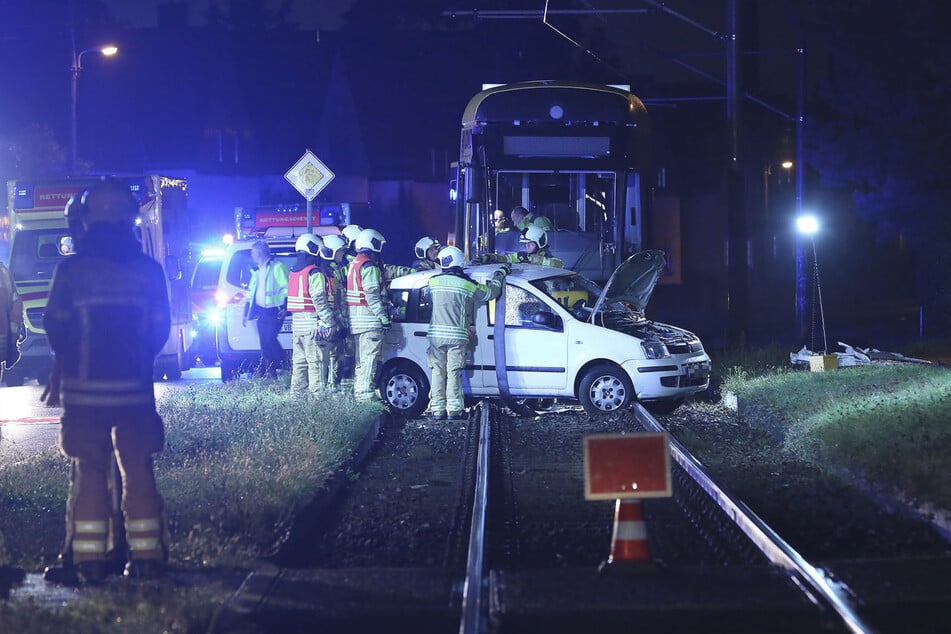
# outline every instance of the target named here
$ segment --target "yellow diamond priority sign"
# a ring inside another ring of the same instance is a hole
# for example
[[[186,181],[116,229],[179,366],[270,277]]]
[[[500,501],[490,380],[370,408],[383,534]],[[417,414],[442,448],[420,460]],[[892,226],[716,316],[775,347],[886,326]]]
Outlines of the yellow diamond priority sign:
[[[304,154],[285,175],[285,179],[307,200],[311,201],[332,181],[335,176],[333,172],[308,149]]]

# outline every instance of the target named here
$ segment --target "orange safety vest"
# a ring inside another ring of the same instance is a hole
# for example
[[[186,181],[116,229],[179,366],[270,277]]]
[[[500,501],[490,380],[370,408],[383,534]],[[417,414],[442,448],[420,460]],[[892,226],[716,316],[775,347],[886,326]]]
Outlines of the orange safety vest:
[[[363,287],[361,270],[364,264],[369,262],[371,266],[376,266],[376,262],[370,259],[370,257],[364,253],[360,253],[353,260],[348,270],[348,281],[347,306],[369,306]]]
[[[310,295],[309,280],[310,273],[318,267],[312,264],[298,271],[293,271],[289,272],[288,287],[287,308],[289,312],[317,312]]]

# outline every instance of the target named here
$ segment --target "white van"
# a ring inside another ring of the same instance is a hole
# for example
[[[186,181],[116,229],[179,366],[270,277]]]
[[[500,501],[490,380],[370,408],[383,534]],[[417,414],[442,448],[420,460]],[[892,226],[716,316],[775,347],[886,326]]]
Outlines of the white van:
[[[260,362],[260,344],[255,320],[242,324],[247,298],[247,291],[254,265],[251,256],[251,246],[257,240],[236,241],[226,247],[221,263],[216,294],[217,313],[215,317],[217,355],[220,362],[222,381],[226,382],[243,373],[252,371]],[[284,263],[289,271],[296,259],[295,238],[266,238],[273,256]],[[292,347],[291,334],[291,317],[289,313],[283,324],[278,338],[281,345],[289,355]]]
[[[475,316],[476,339],[464,372],[464,389],[467,397],[499,396],[500,379],[514,399],[575,399],[590,413],[610,412],[640,401],[658,411],[672,411],[690,395],[708,389],[712,364],[697,336],[685,330],[646,319],[644,309],[665,264],[663,251],[646,251],[630,257],[614,272],[603,290],[585,277],[566,269],[516,264],[508,276],[505,289],[504,327],[495,328],[496,301],[480,307]],[[417,418],[427,407],[430,379],[426,358],[427,332],[431,309],[427,280],[437,272],[428,271],[395,278],[389,288],[394,328],[388,333],[380,382],[384,399],[395,413]],[[478,282],[486,282],[498,265],[467,266],[466,273]],[[496,333],[504,337],[505,368],[496,367]]]

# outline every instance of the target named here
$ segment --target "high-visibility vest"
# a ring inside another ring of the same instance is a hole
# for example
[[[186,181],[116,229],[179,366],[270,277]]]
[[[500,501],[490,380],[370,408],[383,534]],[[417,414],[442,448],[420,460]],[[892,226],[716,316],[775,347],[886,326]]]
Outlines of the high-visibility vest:
[[[312,300],[310,292],[310,275],[318,266],[311,264],[298,271],[291,271],[289,274],[287,307],[289,312],[317,312]]]

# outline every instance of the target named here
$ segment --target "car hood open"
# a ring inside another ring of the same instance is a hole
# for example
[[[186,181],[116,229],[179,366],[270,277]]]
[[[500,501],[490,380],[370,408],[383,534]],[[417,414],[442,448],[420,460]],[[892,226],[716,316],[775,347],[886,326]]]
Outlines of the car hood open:
[[[591,321],[594,322],[595,317],[604,306],[619,302],[629,304],[636,312],[643,314],[658,280],[666,264],[665,252],[658,250],[647,250],[632,255],[617,268],[606,283],[591,315]]]

